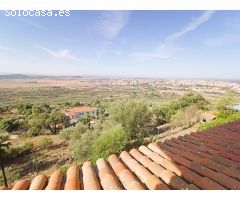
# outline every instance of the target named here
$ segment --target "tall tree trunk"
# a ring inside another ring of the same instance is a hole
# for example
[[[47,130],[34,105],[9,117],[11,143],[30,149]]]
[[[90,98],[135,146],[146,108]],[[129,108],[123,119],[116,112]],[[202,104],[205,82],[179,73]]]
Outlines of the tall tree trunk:
[[[8,187],[7,178],[5,172],[4,166],[4,162],[3,157],[2,159],[0,155],[0,162],[2,173],[4,179],[4,183],[5,187]]]

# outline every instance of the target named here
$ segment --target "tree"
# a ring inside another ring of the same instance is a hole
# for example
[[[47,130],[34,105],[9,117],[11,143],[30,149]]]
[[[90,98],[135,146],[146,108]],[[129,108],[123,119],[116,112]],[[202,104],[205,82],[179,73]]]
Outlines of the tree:
[[[168,123],[169,121],[168,112],[169,110],[167,106],[166,105],[164,106],[158,107],[153,110],[153,114],[154,114],[157,125],[157,126]]]
[[[28,121],[28,125],[29,129],[28,130],[28,134],[31,136],[36,136],[42,133],[46,128],[46,120],[48,119],[48,115],[45,113],[42,113],[38,114],[32,114],[29,120]]]
[[[142,139],[149,133],[151,129],[150,125],[151,123],[152,115],[148,108],[148,107],[145,103],[141,102],[131,102],[126,101],[121,103],[112,110],[112,120],[114,120],[117,124],[121,124],[125,132],[129,134],[130,135],[130,139]]]
[[[24,123],[23,119],[16,117],[9,117],[7,118],[3,118],[0,123],[0,129],[5,130],[7,132],[11,132],[19,130],[20,128],[24,128],[22,129],[26,128],[24,127],[25,123]]]
[[[118,125],[105,131],[101,133],[101,134],[95,141],[93,146],[92,159],[95,161],[99,158],[101,157],[106,158],[112,154],[116,154],[121,152],[122,151],[127,147],[129,140],[129,135],[126,133],[121,125]]]
[[[157,108],[154,110],[154,114],[156,119],[159,124],[157,125],[161,125],[170,122],[172,117],[173,116],[178,112],[183,111],[187,108],[193,106],[200,110],[205,110],[208,108],[209,102],[200,94],[192,92],[188,92],[184,94],[184,95],[177,99],[173,101],[168,104],[162,105],[161,107]]]
[[[96,135],[93,131],[87,130],[87,131],[80,135],[79,134],[77,140],[75,136],[75,138],[71,138],[70,144],[73,155],[76,162],[82,162],[88,160],[90,160],[92,156],[92,149],[95,140],[97,136]]]
[[[5,168],[4,159],[6,152],[6,151],[9,147],[10,143],[8,142],[7,141],[9,137],[10,136],[6,133],[0,133],[0,161],[1,169],[4,180],[5,187],[8,187],[7,178],[5,172]]]
[[[89,113],[87,112],[84,117],[81,118],[80,121],[81,122],[84,124],[90,129],[91,125],[91,117]]]
[[[50,130],[52,134],[56,134],[57,133],[63,128],[66,126],[69,120],[69,118],[63,113],[58,110],[54,109],[50,114],[51,115],[48,115],[46,122],[46,127]]]

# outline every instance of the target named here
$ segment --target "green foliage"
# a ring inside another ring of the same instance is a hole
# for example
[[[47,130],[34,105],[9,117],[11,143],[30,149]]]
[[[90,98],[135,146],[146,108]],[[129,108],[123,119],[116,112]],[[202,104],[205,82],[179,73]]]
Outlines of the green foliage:
[[[227,113],[220,113],[219,116],[221,117],[216,117],[218,118],[214,120],[203,124],[200,126],[198,130],[200,131],[205,130],[209,128],[212,128],[218,126],[223,125],[227,123],[234,122],[232,121],[240,120],[240,112],[238,112],[231,114],[227,115]]]
[[[11,145],[9,149],[7,149],[6,154],[6,158],[9,159],[14,159],[21,156],[31,152],[32,151],[34,146],[32,142],[29,141],[22,144],[18,145]]]
[[[46,126],[51,132],[51,133],[55,134],[59,132],[62,128],[66,127],[67,123],[68,123],[69,119],[66,115],[58,110],[55,109],[51,111],[50,115],[48,115],[46,122]]]
[[[91,117],[89,113],[87,113],[84,115],[85,116],[81,118],[80,121],[81,122],[86,125],[87,125],[87,126],[90,130],[91,125],[90,121],[91,123]]]
[[[81,163],[87,160],[90,160],[92,155],[92,149],[95,140],[97,136],[95,133],[89,130],[84,133],[78,136],[78,139],[72,139],[70,144],[72,152],[73,152],[74,160],[77,162]]]
[[[140,139],[147,135],[150,131],[152,127],[149,126],[151,121],[152,115],[148,108],[147,104],[140,102],[125,101],[125,102],[120,103],[115,107],[113,109],[111,113],[111,119],[117,124],[121,124],[124,130],[130,137],[130,139]]]
[[[32,114],[28,122],[28,126],[29,128],[27,132],[28,135],[31,136],[36,136],[42,134],[46,128],[46,126],[47,114],[43,113],[39,113],[41,114],[36,115],[38,114]]]
[[[117,126],[103,132],[96,140],[93,146],[92,159],[95,161],[99,158],[101,157],[106,158],[110,155],[119,153],[124,150],[127,146],[129,141],[129,135],[126,133],[121,125],[117,125]]]
[[[181,97],[176,100],[173,101],[168,104],[162,106],[157,108],[153,111],[157,121],[158,125],[169,123],[172,117],[173,116],[178,112],[183,111],[187,108],[193,106],[200,110],[205,110],[208,108],[209,102],[201,95],[197,93],[191,92],[187,92]]]
[[[37,142],[37,146],[39,149],[43,149],[48,148],[53,144],[53,140],[52,142],[51,138],[47,137],[41,137]]]
[[[75,129],[75,127],[68,127],[66,128],[62,128],[64,129],[60,130],[59,135],[60,138],[66,140],[70,140],[70,138]]]
[[[72,139],[73,140],[78,139],[81,135],[82,134],[88,130],[88,126],[87,126],[80,121],[74,126],[68,127],[67,128],[63,128],[59,133],[59,137],[62,139],[68,140]]]
[[[11,132],[21,130],[19,129],[25,130],[27,125],[25,120],[23,118],[19,117],[12,117],[8,118],[4,118],[0,120],[0,129],[5,130],[3,131]]]
[[[27,103],[21,103],[23,104],[19,104],[17,107],[17,113],[23,115],[28,115],[32,114],[32,110],[33,104]]]

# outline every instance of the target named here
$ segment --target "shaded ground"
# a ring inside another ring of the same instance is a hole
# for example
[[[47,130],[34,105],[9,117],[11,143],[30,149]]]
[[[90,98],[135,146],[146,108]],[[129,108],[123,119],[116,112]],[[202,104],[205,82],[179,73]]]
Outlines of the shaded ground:
[[[9,184],[12,184],[14,180],[17,180],[27,178],[31,179],[38,174],[42,174],[49,175],[57,168],[66,166],[70,165],[73,161],[69,147],[68,141],[60,140],[58,135],[53,136],[47,136],[52,140],[53,144],[47,148],[43,149],[39,149],[37,146],[37,141],[42,137],[47,137],[45,136],[40,136],[31,138],[27,138],[27,140],[33,142],[34,146],[33,150],[28,154],[8,162],[6,169]],[[19,139],[13,142],[16,144],[23,142],[26,139]],[[2,185],[1,180],[0,181],[0,185]]]

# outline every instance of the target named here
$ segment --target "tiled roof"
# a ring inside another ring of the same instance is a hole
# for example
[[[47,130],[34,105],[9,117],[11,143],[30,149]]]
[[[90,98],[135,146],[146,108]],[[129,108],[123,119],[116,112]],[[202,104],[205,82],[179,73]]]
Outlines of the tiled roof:
[[[35,189],[57,190],[61,189],[70,190],[77,190],[81,189],[88,190],[97,190],[101,189],[108,190],[120,190],[124,189],[131,190],[139,190],[148,189],[152,190],[183,189],[195,190],[200,189],[240,189],[240,121],[235,122],[201,132],[191,133],[191,134],[170,139],[163,142],[152,143],[147,146],[141,146],[137,149],[133,149],[128,152],[122,152],[119,157],[116,155],[111,155],[106,161],[102,158],[98,159],[95,166],[89,161],[85,162],[82,166],[73,166],[68,169],[66,176],[58,169],[49,177],[42,175],[35,177],[32,181],[28,180],[17,181],[11,189]]]
[[[85,112],[95,111],[98,109],[95,107],[90,107],[85,106],[81,107],[78,107],[70,108],[64,111],[68,114],[68,116],[72,117],[76,115],[76,113]]]

